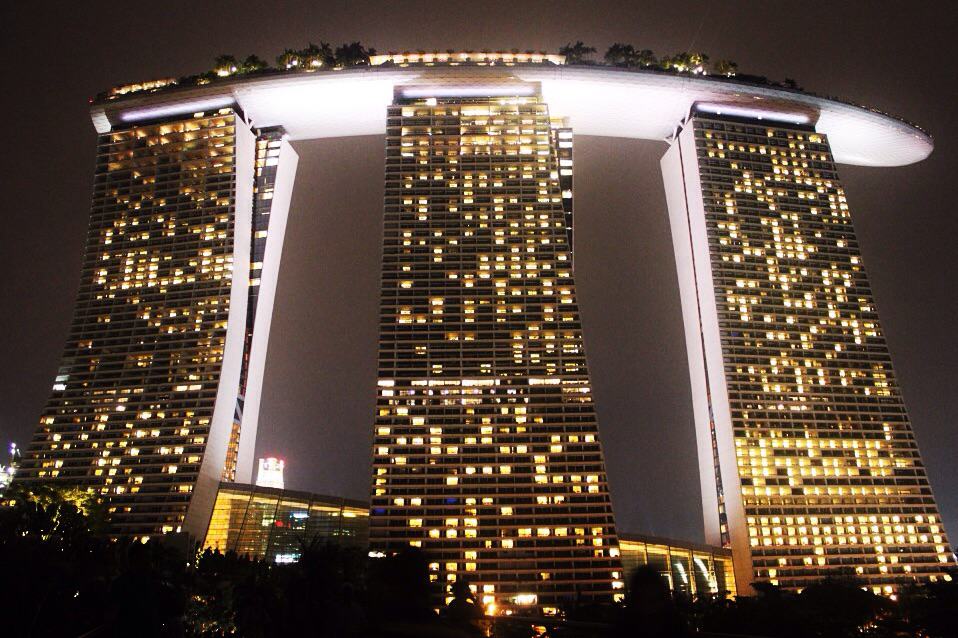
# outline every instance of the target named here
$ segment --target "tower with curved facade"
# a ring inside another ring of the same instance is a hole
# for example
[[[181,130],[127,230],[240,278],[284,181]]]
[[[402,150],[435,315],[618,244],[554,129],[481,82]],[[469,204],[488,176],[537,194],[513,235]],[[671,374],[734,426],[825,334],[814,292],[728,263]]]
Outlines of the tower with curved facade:
[[[853,577],[887,594],[900,584],[936,577],[953,560],[897,382],[828,137],[800,118],[766,114],[761,120],[712,108],[693,110],[662,160],[678,269],[698,441],[707,539],[735,550],[739,582],[763,580],[795,590],[829,575]]]

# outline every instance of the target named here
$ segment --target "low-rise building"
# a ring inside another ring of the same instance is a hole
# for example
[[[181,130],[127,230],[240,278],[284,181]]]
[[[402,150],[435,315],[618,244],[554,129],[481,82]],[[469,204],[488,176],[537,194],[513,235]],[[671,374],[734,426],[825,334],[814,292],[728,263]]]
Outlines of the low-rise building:
[[[618,537],[622,563],[627,580],[638,567],[649,565],[667,580],[672,590],[691,596],[716,594],[734,597],[737,593],[732,562],[732,550],[719,547],[646,535],[620,533]]]
[[[328,542],[344,546],[366,549],[368,542],[368,504],[362,501],[246,484],[222,483],[219,488],[207,534],[203,546],[225,552],[230,551],[275,563],[296,562],[309,544]]]

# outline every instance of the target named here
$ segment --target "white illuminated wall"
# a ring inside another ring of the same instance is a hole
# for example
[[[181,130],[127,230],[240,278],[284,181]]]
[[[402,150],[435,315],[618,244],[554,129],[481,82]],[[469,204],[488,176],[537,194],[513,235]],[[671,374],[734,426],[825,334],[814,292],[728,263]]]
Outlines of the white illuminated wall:
[[[686,341],[700,475],[706,543],[722,547],[711,428],[714,423],[720,472],[736,581],[739,591],[745,592],[753,580],[748,533],[741,493],[720,335],[699,170],[691,121],[673,142],[661,161],[675,255]]]
[[[246,328],[246,318],[249,286],[250,254],[255,155],[255,137],[237,116],[235,130],[235,185],[231,270],[230,304],[224,350],[213,414],[202,461],[182,529],[195,538],[204,538],[212,511],[225,461],[232,428],[236,402],[236,394],[240,383]]]
[[[281,143],[270,213],[270,219],[261,275],[252,342],[250,350],[245,398],[235,480],[241,483],[251,483],[265,368],[275,295],[278,282],[283,246],[290,204],[298,162],[298,155],[285,137]]]

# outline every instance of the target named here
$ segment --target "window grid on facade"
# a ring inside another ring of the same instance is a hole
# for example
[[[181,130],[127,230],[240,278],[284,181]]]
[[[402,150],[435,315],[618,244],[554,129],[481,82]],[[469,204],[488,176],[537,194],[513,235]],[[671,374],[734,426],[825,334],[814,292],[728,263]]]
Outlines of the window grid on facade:
[[[99,136],[91,217],[74,319],[55,384],[18,478],[25,480],[65,480],[108,497],[113,530],[121,534],[151,534],[180,530],[204,453],[223,354],[232,280],[235,114],[229,111],[113,131]]]
[[[537,96],[469,99],[398,100],[388,111],[386,146],[386,192],[381,293],[379,373],[370,536],[372,549],[386,551],[420,546],[430,558],[430,578],[445,585],[465,577],[485,604],[509,605],[526,602],[549,608],[575,596],[610,601],[622,587],[617,543],[591,393],[574,286],[556,140],[546,105]],[[571,158],[571,135],[563,134],[564,149]]]
[[[715,442],[715,386],[709,390],[716,481],[727,483],[719,495],[719,515],[726,543],[729,498],[741,498],[752,577],[795,589],[828,575],[854,575],[881,593],[890,593],[903,583],[938,578],[953,559],[901,395],[864,267],[845,195],[825,136],[807,127],[698,115],[679,133],[685,180],[693,170],[700,183],[713,301],[698,293],[698,304],[715,304],[722,357],[705,361],[707,368],[722,366],[727,395],[740,495],[729,494],[728,477],[720,474],[720,445]]]

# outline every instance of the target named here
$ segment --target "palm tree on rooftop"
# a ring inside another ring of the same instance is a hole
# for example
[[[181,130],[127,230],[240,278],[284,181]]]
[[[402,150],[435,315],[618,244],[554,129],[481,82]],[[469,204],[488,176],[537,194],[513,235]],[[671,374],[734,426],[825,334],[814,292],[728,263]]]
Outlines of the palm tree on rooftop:
[[[288,48],[280,55],[276,59],[277,66],[282,69],[292,69],[301,67],[302,63],[302,59],[299,52],[298,52]]]
[[[569,43],[559,48],[559,54],[566,56],[566,64],[579,64],[591,62],[587,57],[596,52],[595,47],[585,45],[581,40],[574,43]]]
[[[319,46],[312,43],[302,50],[297,52],[301,59],[301,63],[304,68],[333,67],[335,64],[335,58],[334,53],[330,44],[326,42],[321,41]]]
[[[738,64],[729,60],[720,60],[715,64],[713,69],[716,74],[728,77],[732,77],[736,75],[738,71]]]
[[[363,65],[368,65],[370,62],[370,57],[376,54],[376,50],[372,48],[366,49],[358,40],[351,43],[345,43],[336,49],[335,54],[336,63],[341,66],[345,67]]]
[[[268,68],[268,64],[263,60],[254,54],[251,54],[245,58],[240,66],[240,72],[245,73],[251,73],[264,70]]]
[[[636,52],[635,51],[632,62],[632,66],[646,68],[654,66],[658,63],[655,54],[650,49],[644,49]]]
[[[231,75],[237,72],[239,68],[239,64],[234,56],[224,54],[216,57],[214,63],[214,72],[219,76],[223,77]]]
[[[634,48],[631,44],[624,44],[616,42],[610,46],[604,55],[604,59],[606,63],[615,66],[631,66],[631,62],[635,56],[636,52]]]

